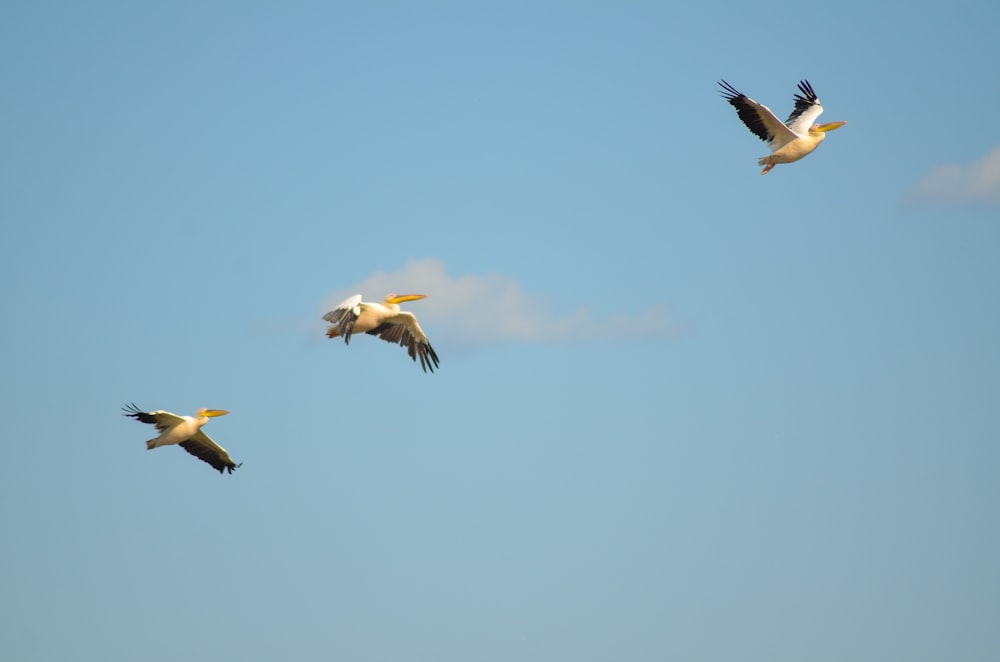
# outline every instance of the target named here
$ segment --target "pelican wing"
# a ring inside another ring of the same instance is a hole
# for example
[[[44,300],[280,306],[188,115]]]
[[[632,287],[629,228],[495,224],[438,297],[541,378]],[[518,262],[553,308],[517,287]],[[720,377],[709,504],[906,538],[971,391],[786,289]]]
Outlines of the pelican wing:
[[[395,343],[407,348],[408,355],[416,362],[418,357],[423,370],[433,372],[435,367],[439,366],[439,360],[429,341],[419,325],[414,315],[408,312],[401,311],[392,319],[367,332],[371,335],[375,335],[388,342]]]
[[[361,294],[357,294],[340,303],[335,309],[325,314],[323,319],[336,327],[340,335],[344,337],[345,343],[348,344],[355,324],[359,317],[364,307]]]
[[[794,95],[795,107],[786,121],[786,125],[795,133],[799,135],[808,135],[809,130],[823,111],[822,106],[810,83],[806,80],[801,80],[798,87],[801,94]]]
[[[766,106],[748,97],[734,88],[722,79],[719,84],[723,89],[720,95],[736,108],[739,117],[752,133],[767,143],[774,150],[800,137],[791,128],[784,123]],[[796,110],[802,117],[809,113],[805,110],[799,111],[797,106]]]
[[[124,415],[131,417],[143,423],[155,425],[156,429],[161,432],[171,428],[184,420],[182,417],[167,411],[159,410],[151,412],[144,412],[133,403],[128,406],[123,407]]]
[[[243,463],[236,464],[225,449],[212,440],[203,430],[199,430],[192,438],[179,444],[185,451],[209,464],[221,473],[226,469],[230,474]]]

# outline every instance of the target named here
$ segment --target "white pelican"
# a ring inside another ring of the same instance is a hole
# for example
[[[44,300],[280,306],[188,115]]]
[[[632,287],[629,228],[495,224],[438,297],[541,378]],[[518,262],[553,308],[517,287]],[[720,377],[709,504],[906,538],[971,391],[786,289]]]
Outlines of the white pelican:
[[[766,166],[760,174],[765,175],[777,164],[794,162],[813,152],[824,139],[827,132],[844,126],[847,122],[841,121],[822,124],[812,124],[823,111],[820,101],[807,80],[801,80],[798,87],[801,93],[794,96],[795,108],[783,124],[768,107],[746,96],[722,79],[719,85],[723,88],[721,95],[736,108],[739,117],[751,132],[766,142],[772,151],[771,155],[759,159],[758,164]]]
[[[211,418],[228,414],[226,410],[200,408],[195,417],[178,415],[165,411],[143,412],[133,403],[123,409],[126,415],[146,424],[153,424],[160,433],[159,437],[146,441],[147,449],[151,450],[160,446],[178,444],[189,453],[211,465],[221,473],[225,470],[231,473],[243,463],[236,464],[225,449],[214,441],[201,429]]]
[[[326,333],[330,339],[341,335],[348,344],[352,333],[363,332],[380,337],[387,342],[396,343],[407,348],[409,356],[416,362],[418,357],[424,372],[433,371],[440,361],[413,314],[400,310],[399,303],[424,298],[428,295],[412,294],[402,295],[390,294],[380,303],[362,302],[362,294],[357,294],[340,303],[335,309],[324,315],[323,319],[331,324]]]

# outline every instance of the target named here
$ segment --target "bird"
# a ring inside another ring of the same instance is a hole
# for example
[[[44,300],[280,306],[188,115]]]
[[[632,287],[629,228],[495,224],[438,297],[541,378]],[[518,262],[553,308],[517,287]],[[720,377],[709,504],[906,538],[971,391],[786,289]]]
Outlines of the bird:
[[[721,96],[736,108],[739,117],[751,132],[767,143],[773,153],[758,160],[758,165],[765,166],[761,174],[766,175],[775,165],[797,161],[814,151],[825,138],[826,133],[844,126],[848,122],[842,121],[819,124],[813,123],[824,110],[810,83],[806,80],[800,80],[798,87],[801,94],[794,95],[795,108],[784,123],[766,106],[744,95],[724,80],[720,80]]]
[[[425,294],[410,294],[398,295],[393,293],[386,296],[381,304],[362,301],[362,294],[357,294],[340,303],[336,308],[324,315],[323,319],[331,324],[326,333],[327,337],[332,338],[342,336],[347,345],[353,333],[362,332],[377,336],[390,343],[397,343],[406,348],[409,355],[416,363],[418,359],[424,372],[432,372],[439,364],[438,356],[412,313],[400,310],[399,303],[427,298]]]
[[[156,438],[146,441],[147,451],[161,446],[179,444],[185,451],[209,464],[222,474],[224,470],[231,474],[243,464],[236,464],[225,449],[209,437],[201,428],[212,418],[229,414],[228,410],[202,408],[198,410],[195,416],[182,416],[163,410],[144,412],[133,403],[123,408],[124,414],[141,422],[154,425],[161,434]]]

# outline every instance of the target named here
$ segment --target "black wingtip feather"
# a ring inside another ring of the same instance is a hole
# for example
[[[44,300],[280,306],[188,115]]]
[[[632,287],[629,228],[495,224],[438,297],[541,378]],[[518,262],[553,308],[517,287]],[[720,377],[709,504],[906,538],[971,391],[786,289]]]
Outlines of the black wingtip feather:
[[[221,473],[227,470],[230,475],[235,469],[240,467],[243,463],[237,464],[225,461],[213,452],[196,443],[194,443],[189,440],[179,444],[185,451],[210,465]]]
[[[758,113],[757,104],[722,78],[718,84],[723,88],[720,92],[720,96],[728,101],[735,109],[740,119],[753,134],[767,143],[774,137]]]
[[[139,408],[133,403],[121,408],[125,413],[122,415],[134,418],[140,422],[148,424],[154,424],[157,422],[155,417]]]
[[[741,97],[745,96],[726,81],[724,79],[720,79],[719,84],[723,89],[719,91],[721,97],[732,103]]]
[[[818,102],[818,97],[812,87],[808,80],[803,79],[798,83],[798,88],[802,95],[795,95],[794,97],[797,103],[802,102],[809,104],[814,104]]]

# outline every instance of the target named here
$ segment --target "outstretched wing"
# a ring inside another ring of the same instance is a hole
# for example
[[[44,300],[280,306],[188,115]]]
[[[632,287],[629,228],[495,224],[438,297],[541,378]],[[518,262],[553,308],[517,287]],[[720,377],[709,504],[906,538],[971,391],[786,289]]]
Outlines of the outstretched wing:
[[[725,99],[737,110],[738,116],[751,132],[764,141],[774,150],[799,137],[791,128],[784,123],[766,106],[748,97],[734,88],[723,79],[719,84],[723,88],[720,94]]]
[[[415,315],[401,310],[392,321],[387,321],[366,333],[375,335],[388,342],[395,343],[407,348],[408,355],[416,362],[418,357],[423,370],[433,372],[435,367],[439,366],[439,360],[429,341],[417,322]]]
[[[348,344],[355,324],[361,313],[363,307],[361,294],[357,294],[342,302],[333,310],[324,315],[323,319],[332,325],[327,332],[328,337],[332,338],[338,335],[343,336],[346,344]]]
[[[243,463],[236,464],[225,449],[212,440],[203,430],[199,430],[192,438],[179,444],[185,451],[209,464],[221,473],[226,469],[230,474]]]
[[[167,411],[159,410],[151,412],[144,412],[133,403],[121,409],[126,413],[122,415],[131,417],[143,423],[155,425],[156,429],[161,432],[166,430],[183,421],[182,417]]]
[[[799,135],[807,135],[809,130],[823,111],[822,106],[810,83],[806,80],[802,80],[797,87],[801,93],[794,96],[795,107],[786,121],[786,125],[795,133]]]

